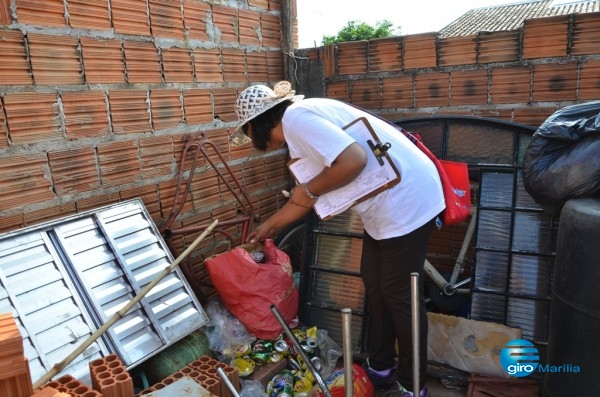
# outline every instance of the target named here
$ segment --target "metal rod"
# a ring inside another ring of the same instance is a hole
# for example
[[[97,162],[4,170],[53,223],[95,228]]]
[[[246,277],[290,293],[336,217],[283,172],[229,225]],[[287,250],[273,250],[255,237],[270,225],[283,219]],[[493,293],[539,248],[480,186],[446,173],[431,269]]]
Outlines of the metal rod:
[[[226,374],[221,367],[217,367],[217,371],[219,375],[230,391],[232,393],[233,397],[240,397],[239,393],[237,391]]]
[[[124,317],[127,313],[133,307],[153,288],[165,277],[173,271],[175,267],[193,251],[198,244],[208,235],[217,224],[219,220],[215,220],[187,249],[168,266],[152,281],[148,284],[133,298],[122,308],[116,313],[91,335],[69,355],[62,361],[56,364],[32,386],[34,390],[39,388],[62,370],[77,357],[120,319]]]
[[[326,397],[333,397],[330,391],[319,373],[315,368],[310,359],[304,350],[300,345],[298,341],[293,333],[288,326],[286,322],[283,318],[276,305],[272,304],[270,308],[276,318],[284,331],[292,343],[294,348],[296,352],[301,355],[302,359],[322,390]]]
[[[341,310],[342,316],[343,347],[344,363],[344,375],[345,397],[353,397],[354,395],[353,359],[352,354],[351,329],[351,322],[352,310],[349,308],[345,308]]]
[[[420,323],[419,298],[419,275],[416,271],[411,274],[411,296],[412,318],[412,331],[413,353],[413,396],[419,396],[420,390],[419,384],[420,366],[420,349],[419,351],[420,329],[419,325]]]

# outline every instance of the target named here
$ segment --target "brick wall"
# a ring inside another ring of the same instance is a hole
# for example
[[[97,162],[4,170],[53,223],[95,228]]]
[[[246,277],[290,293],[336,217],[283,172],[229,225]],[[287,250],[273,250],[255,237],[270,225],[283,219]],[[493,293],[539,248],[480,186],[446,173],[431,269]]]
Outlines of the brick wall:
[[[232,148],[227,140],[236,124],[233,103],[239,91],[254,83],[272,84],[284,78],[280,20],[282,0],[215,1],[193,0],[64,0],[0,0],[0,193],[0,232],[6,232],[134,197],[141,197],[156,224],[163,225],[172,209],[184,143],[203,134],[220,149],[228,165],[249,194],[254,211],[264,219],[281,205],[280,190],[289,183],[285,151],[265,154],[254,152],[250,147]],[[600,98],[600,14],[594,13],[529,20],[521,30],[442,39],[433,33],[365,41],[296,51],[297,59],[290,63],[298,79],[294,82],[299,93],[339,98],[377,111],[391,119],[438,114],[473,114],[537,125],[561,106]],[[240,208],[206,161],[201,161],[176,227],[236,218]],[[182,237],[173,242],[180,251],[190,240]],[[239,237],[239,226],[227,230]],[[200,266],[198,278],[206,277]]]
[[[353,103],[376,111],[390,120],[433,115],[468,115],[495,118],[537,126],[557,109],[574,103],[600,99],[600,13],[586,13],[527,20],[521,29],[512,31],[482,32],[474,36],[439,38],[436,32],[349,43],[297,51],[297,84],[300,91],[307,90],[314,96],[324,95]],[[323,74],[316,77],[314,71],[321,69]]]
[[[282,151],[265,155],[255,152],[248,146],[241,148],[230,147],[228,137],[236,126],[233,105],[238,92],[255,83],[273,84],[283,78],[283,58],[281,50],[281,0],[216,1],[194,0],[0,0],[0,232],[5,232],[127,199],[140,197],[159,227],[171,210],[184,142],[202,134],[217,145],[234,174],[249,191],[254,210],[263,217],[275,211],[280,204],[277,194],[288,182],[284,168],[286,154]],[[179,225],[217,217],[221,220],[236,217],[234,197],[223,189],[208,162],[201,160]]]

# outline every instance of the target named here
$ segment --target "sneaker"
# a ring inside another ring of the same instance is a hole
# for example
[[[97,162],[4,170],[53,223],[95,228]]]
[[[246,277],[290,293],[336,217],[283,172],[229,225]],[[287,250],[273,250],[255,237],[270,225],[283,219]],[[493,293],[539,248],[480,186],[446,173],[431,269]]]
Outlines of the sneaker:
[[[380,373],[387,371],[377,371],[371,368],[368,359],[362,364],[363,368],[376,389],[387,389],[397,383],[396,378],[397,364],[393,367],[388,370],[389,374],[384,376]]]
[[[414,397],[413,392],[409,391],[405,388],[399,383],[396,381],[394,386],[386,391],[381,397]],[[423,386],[419,394],[419,397],[431,397],[426,386]]]

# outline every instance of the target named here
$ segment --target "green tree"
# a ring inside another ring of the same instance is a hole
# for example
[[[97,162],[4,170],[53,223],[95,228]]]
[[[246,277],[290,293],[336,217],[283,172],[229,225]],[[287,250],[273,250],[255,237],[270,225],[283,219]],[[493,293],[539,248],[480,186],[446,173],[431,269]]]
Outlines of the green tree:
[[[334,36],[323,36],[322,45],[328,45],[342,42],[366,40],[378,38],[388,37],[400,34],[400,27],[394,27],[392,23],[388,20],[383,20],[376,23],[374,27],[366,23],[359,21],[350,21]]]

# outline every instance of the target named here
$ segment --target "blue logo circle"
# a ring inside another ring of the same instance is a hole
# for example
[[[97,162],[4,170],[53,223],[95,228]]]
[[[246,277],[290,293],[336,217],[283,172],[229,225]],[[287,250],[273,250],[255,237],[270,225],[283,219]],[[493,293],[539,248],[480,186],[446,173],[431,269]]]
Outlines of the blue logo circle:
[[[538,368],[539,354],[537,348],[529,341],[521,339],[516,339],[508,342],[502,350],[500,354],[500,362],[503,368],[510,376],[521,377],[527,376],[534,372]]]

